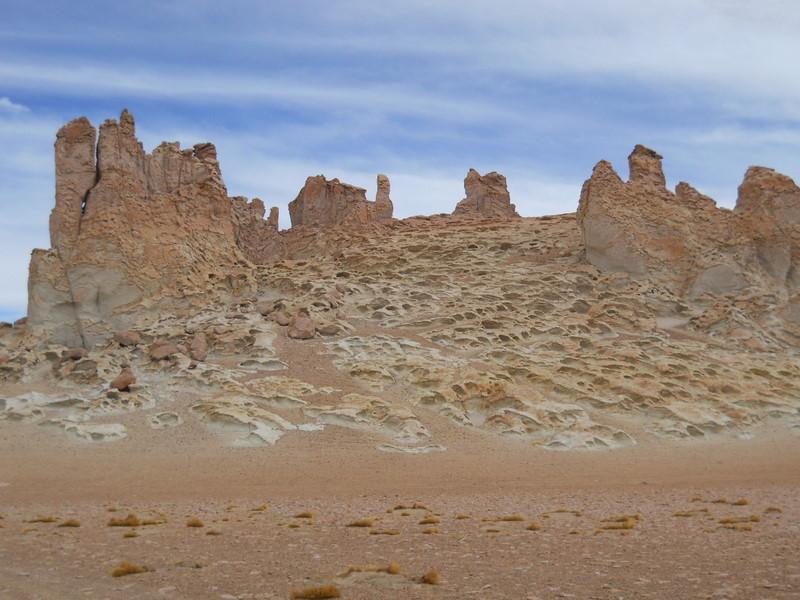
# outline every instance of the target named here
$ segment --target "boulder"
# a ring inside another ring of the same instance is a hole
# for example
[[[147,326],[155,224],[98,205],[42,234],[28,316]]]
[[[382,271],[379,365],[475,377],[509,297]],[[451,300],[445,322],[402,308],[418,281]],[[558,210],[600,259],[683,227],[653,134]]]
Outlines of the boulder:
[[[122,369],[119,375],[111,381],[110,386],[112,388],[121,391],[128,391],[130,386],[136,383],[136,378],[131,369],[126,367]]]
[[[506,180],[504,176],[496,172],[492,172],[482,176],[474,169],[470,169],[464,181],[464,186],[466,197],[456,205],[453,215],[457,216],[504,220],[519,217],[515,209],[515,205],[511,203]]]
[[[310,339],[314,337],[316,332],[316,325],[312,318],[305,312],[302,311],[289,321],[287,336],[293,339]]]
[[[140,334],[134,331],[126,330],[119,331],[114,334],[114,340],[121,346],[127,347],[134,346],[142,343],[142,339]]]
[[[179,353],[178,347],[172,343],[164,340],[160,340],[152,343],[150,346],[148,353],[151,359],[155,361],[167,359],[171,356]]]
[[[198,332],[193,337],[189,349],[189,355],[194,361],[202,362],[206,360],[208,352],[208,343],[206,335],[202,332]]]

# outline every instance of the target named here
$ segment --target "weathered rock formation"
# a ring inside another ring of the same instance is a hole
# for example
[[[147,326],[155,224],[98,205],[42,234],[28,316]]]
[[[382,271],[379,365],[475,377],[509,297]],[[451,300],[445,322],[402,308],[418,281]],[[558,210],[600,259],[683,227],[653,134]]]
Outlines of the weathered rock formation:
[[[292,227],[321,228],[340,225],[357,226],[378,221],[392,219],[392,204],[388,197],[389,187],[388,179],[384,175],[385,186],[382,191],[380,175],[377,202],[371,202],[366,199],[366,189],[341,182],[337,179],[327,180],[322,174],[308,178],[297,196],[289,205],[289,209]]]
[[[263,264],[277,259],[286,253],[286,244],[279,232],[279,215],[277,207],[272,207],[268,218],[264,220],[265,206],[258,197],[249,202],[243,197],[234,197],[232,201],[233,217],[235,221],[236,243],[246,258],[254,264]]]
[[[56,202],[50,220],[51,250],[34,250],[30,264],[28,322],[30,330],[47,333],[53,341],[87,347],[117,331],[127,329],[132,316],[126,308],[147,299],[151,306],[154,299],[179,301],[217,285],[235,294],[248,278],[245,257],[255,260],[263,256],[268,242],[251,243],[255,230],[272,231],[267,223],[254,223],[263,205],[232,202],[227,196],[213,144],[198,144],[190,149],[181,149],[178,143],[163,143],[147,155],[135,134],[134,118],[125,110],[118,121],[109,119],[101,125],[97,138],[94,127],[84,117],[71,122],[59,130],[55,146],[56,169]]]
[[[607,161],[600,161],[583,187],[577,216],[584,244],[586,259],[603,271],[627,273],[636,277],[652,276],[667,282],[679,293],[697,297],[705,293],[724,294],[736,292],[748,287],[779,293],[784,297],[800,284],[797,267],[800,256],[800,189],[789,177],[761,167],[750,167],[739,190],[739,197],[734,211],[718,208],[714,202],[684,182],[678,183],[675,193],[667,190],[659,154],[637,145],[629,157],[630,179],[624,183]]]
[[[506,180],[504,176],[496,172],[491,172],[482,176],[475,169],[470,169],[464,181],[466,198],[460,201],[455,208],[453,215],[457,216],[474,217],[493,219],[506,219],[518,217],[515,209],[515,205],[511,203]]]

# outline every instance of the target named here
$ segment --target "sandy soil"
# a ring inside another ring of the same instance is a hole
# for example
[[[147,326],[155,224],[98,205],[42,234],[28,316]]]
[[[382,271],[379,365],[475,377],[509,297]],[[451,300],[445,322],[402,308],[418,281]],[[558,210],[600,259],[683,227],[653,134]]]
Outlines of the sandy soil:
[[[800,598],[800,439],[783,428],[748,441],[724,439],[677,443],[652,439],[635,446],[606,452],[552,452],[472,430],[440,427],[449,451],[418,456],[377,452],[371,439],[347,429],[332,426],[314,436],[289,434],[274,448],[224,448],[206,443],[200,431],[176,431],[169,444],[152,444],[146,430],[114,444],[77,443],[38,429],[0,423],[0,598],[288,598],[291,591],[329,582],[339,587],[343,598]],[[342,573],[352,566],[382,565],[399,564],[400,573]],[[149,568],[149,572],[116,578],[110,574],[122,560]],[[108,521],[132,514],[156,523],[137,527],[110,527]],[[629,529],[603,529],[610,517],[627,516]],[[434,568],[441,575],[438,586],[419,583],[417,578]],[[370,527],[346,527],[358,519],[373,519]],[[78,520],[80,527],[59,527],[67,518]],[[191,517],[197,517],[204,527],[186,527]],[[731,516],[741,523],[719,523]],[[294,518],[307,510],[313,518]]]

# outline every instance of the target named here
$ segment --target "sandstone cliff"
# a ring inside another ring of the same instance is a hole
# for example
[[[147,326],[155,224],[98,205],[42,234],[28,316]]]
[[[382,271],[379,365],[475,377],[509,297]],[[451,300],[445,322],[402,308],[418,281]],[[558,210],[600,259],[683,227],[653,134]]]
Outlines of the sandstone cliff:
[[[393,208],[389,195],[389,179],[384,175],[378,175],[378,194],[375,202],[371,202],[366,199],[366,189],[341,182],[337,179],[327,180],[322,174],[308,178],[295,199],[288,204],[292,227],[321,228],[341,225],[352,226],[364,225],[373,222],[391,220]]]
[[[511,203],[506,180],[504,176],[496,172],[492,172],[482,176],[475,169],[470,169],[464,181],[464,186],[466,197],[456,205],[453,216],[474,217],[492,219],[506,219],[518,217],[515,209],[515,205]]]

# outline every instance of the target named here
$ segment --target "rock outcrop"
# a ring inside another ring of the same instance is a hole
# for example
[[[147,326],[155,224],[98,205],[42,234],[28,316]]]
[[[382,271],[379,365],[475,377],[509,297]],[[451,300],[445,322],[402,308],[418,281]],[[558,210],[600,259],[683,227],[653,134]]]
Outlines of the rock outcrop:
[[[272,207],[268,218],[265,220],[265,206],[259,198],[254,198],[249,203],[245,197],[234,197],[232,201],[233,215],[235,222],[236,244],[248,260],[255,264],[264,264],[275,260],[283,256],[286,251],[286,244],[279,232],[279,215],[277,207]]]
[[[475,169],[470,169],[464,181],[464,186],[466,197],[457,204],[453,213],[454,216],[473,217],[492,219],[507,219],[519,217],[514,206],[511,202],[506,180],[504,176],[496,172],[491,172],[481,176]]]
[[[178,143],[163,143],[148,155],[136,137],[133,115],[124,110],[119,120],[108,120],[100,126],[97,138],[94,127],[84,117],[70,122],[58,132],[55,148],[56,168],[56,202],[50,219],[51,249],[33,251],[29,276],[28,326],[33,332],[44,332],[52,341],[89,347],[117,331],[128,329],[134,315],[127,308],[146,299],[152,308],[155,301],[183,301],[191,294],[208,290],[211,281],[236,294],[247,275],[245,256],[263,257],[263,243],[253,249],[250,243],[253,218],[242,216],[227,195],[213,144],[198,144],[190,149],[181,149]],[[244,253],[236,241],[243,239]]]
[[[609,162],[600,161],[583,187],[577,215],[587,261],[604,271],[625,273],[639,278],[649,276],[667,283],[678,293],[695,298],[705,294],[730,294],[750,287],[779,294],[785,298],[800,282],[800,276],[796,275],[800,249],[800,189],[789,177],[761,167],[750,167],[739,190],[739,197],[734,211],[718,208],[713,200],[684,182],[678,184],[674,193],[667,189],[659,155],[648,148],[637,145],[629,157],[630,176],[628,182],[622,181]]]
[[[322,174],[308,178],[297,196],[289,205],[289,209],[292,227],[321,228],[343,225],[350,226],[359,226],[378,221],[392,219],[392,204],[388,197],[388,178],[385,179],[385,189],[381,191],[380,176],[379,181],[378,201],[372,202],[366,199],[366,189],[341,182],[337,179],[327,180]]]
[[[393,204],[390,198],[390,182],[388,177],[383,174],[377,174],[377,187],[375,203],[375,218],[378,220],[387,220],[392,218],[393,212]]]

